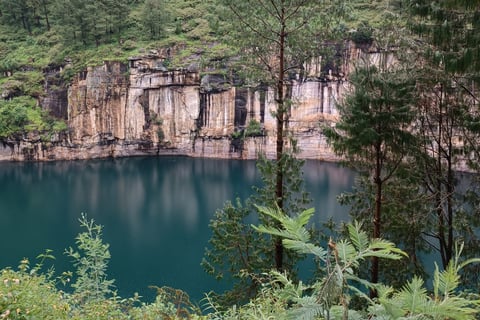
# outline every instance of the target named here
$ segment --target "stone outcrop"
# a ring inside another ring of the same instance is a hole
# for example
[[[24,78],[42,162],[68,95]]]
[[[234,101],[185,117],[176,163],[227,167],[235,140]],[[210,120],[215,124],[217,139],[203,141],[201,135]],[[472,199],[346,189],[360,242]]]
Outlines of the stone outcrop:
[[[46,141],[32,135],[16,141],[8,141],[0,145],[0,160],[64,160],[141,155],[184,155],[198,157],[233,158],[248,159],[255,158],[260,151],[273,158],[275,150],[275,120],[271,114],[275,107],[273,91],[265,87],[246,87],[234,85],[229,76],[219,71],[214,71],[202,75],[195,69],[169,70],[164,65],[164,60],[158,53],[138,57],[132,57],[127,64],[109,61],[100,66],[90,67],[76,77],[67,89],[46,90],[47,94],[41,104],[58,117],[65,118],[69,129],[67,133],[52,137]],[[320,61],[313,61],[305,66],[305,74],[293,78],[290,92],[293,103],[288,124],[289,132],[297,139],[301,158],[328,160],[336,159],[321,133],[321,126],[337,118],[336,104],[349,88],[346,79],[354,59],[358,61],[365,52],[352,46],[343,53],[343,63],[339,69],[320,70]],[[246,134],[250,123],[260,125],[260,130],[254,134]],[[376,56],[369,53],[370,60]]]

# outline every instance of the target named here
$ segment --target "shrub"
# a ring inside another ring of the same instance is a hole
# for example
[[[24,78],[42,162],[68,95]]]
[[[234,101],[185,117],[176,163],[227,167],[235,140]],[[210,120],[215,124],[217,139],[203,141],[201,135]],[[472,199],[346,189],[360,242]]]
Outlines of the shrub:
[[[55,282],[50,273],[44,274],[40,273],[41,264],[32,269],[28,259],[23,259],[20,263],[17,271],[10,268],[5,268],[0,271],[0,319],[69,319],[68,314],[70,307],[64,293],[55,289]]]
[[[371,45],[373,41],[373,28],[367,23],[363,23],[358,26],[358,27],[356,31],[351,35],[351,38],[354,43],[358,45]]]
[[[76,268],[77,280],[71,285],[75,290],[74,295],[80,304],[101,301],[113,294],[113,284],[114,280],[108,280],[106,270],[107,272],[108,262],[110,258],[109,245],[104,243],[102,239],[102,226],[95,224],[94,220],[88,220],[84,213],[79,220],[80,225],[87,230],[79,234],[76,239],[76,243],[78,247],[78,251],[71,247],[64,252],[73,259],[73,263]]]

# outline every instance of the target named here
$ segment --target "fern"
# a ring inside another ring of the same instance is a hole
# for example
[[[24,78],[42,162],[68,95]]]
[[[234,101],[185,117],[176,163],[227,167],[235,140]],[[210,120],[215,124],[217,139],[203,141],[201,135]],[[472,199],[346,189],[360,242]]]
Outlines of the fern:
[[[369,239],[357,221],[347,225],[348,238],[337,242],[330,239],[326,250],[310,242],[310,236],[305,227],[314,210],[307,210],[295,217],[289,217],[280,210],[262,207],[258,207],[259,211],[278,223],[276,227],[264,226],[253,227],[256,231],[282,237],[285,248],[300,253],[314,254],[323,264],[324,276],[316,279],[312,286],[306,286],[301,282],[295,283],[285,274],[276,272],[270,273],[273,277],[269,285],[269,293],[277,305],[283,306],[287,309],[275,314],[260,313],[258,307],[251,313],[260,318],[271,314],[271,319],[302,319],[307,320],[320,319],[439,319],[474,320],[480,308],[480,301],[462,296],[457,293],[460,282],[459,271],[468,264],[480,262],[480,259],[470,259],[460,263],[462,246],[457,247],[457,253],[447,268],[441,272],[436,265],[433,277],[433,294],[428,291],[422,278],[416,276],[399,290],[381,284],[373,284],[357,275],[359,263],[367,258],[374,257],[398,260],[407,255],[391,242],[381,239]],[[349,309],[349,303],[354,296],[362,298],[369,306],[365,314]],[[358,286],[376,289],[378,298],[372,301]]]
[[[300,307],[290,311],[287,315],[287,319],[297,320],[311,320],[315,319],[318,315],[320,315],[324,313],[324,307],[320,304],[313,302],[309,304],[305,304]]]
[[[370,308],[371,317],[394,319],[404,318],[413,319],[443,319],[474,320],[479,311],[480,303],[479,299],[469,299],[458,294],[457,292],[460,282],[459,271],[465,266],[471,263],[480,262],[480,259],[470,259],[462,263],[459,263],[461,253],[463,246],[457,247],[455,256],[445,270],[440,271],[436,263],[433,279],[433,296],[430,295],[425,287],[422,279],[415,277],[409,282],[398,292],[394,293],[393,289],[388,287],[382,287],[378,289],[379,295],[378,301],[379,305],[375,305]]]
[[[287,316],[292,319],[313,319],[319,316],[330,317],[330,310],[334,308],[343,310],[341,314],[348,317],[348,302],[352,292],[369,300],[358,288],[353,286],[352,281],[367,287],[375,286],[368,281],[355,276],[360,261],[373,256],[391,259],[399,259],[407,254],[395,247],[393,243],[379,239],[369,240],[367,234],[361,230],[361,225],[356,222],[347,226],[349,238],[335,243],[332,238],[328,244],[328,251],[310,242],[310,235],[305,227],[313,213],[313,209],[306,210],[295,217],[290,217],[277,208],[256,207],[260,213],[265,215],[277,222],[279,226],[274,227],[261,225],[252,227],[259,232],[281,237],[285,248],[304,254],[312,254],[325,264],[326,275],[317,281],[311,294],[305,295],[306,290],[300,285],[294,288],[287,278],[283,278],[276,274],[276,281],[283,283],[283,290],[279,294],[282,298],[295,303]]]
[[[350,240],[355,247],[356,250],[361,252],[367,249],[369,242],[368,237],[366,233],[361,231],[361,224],[357,221],[355,221],[351,224],[347,224],[347,229],[349,234]]]
[[[302,254],[312,254],[317,258],[323,261],[326,259],[326,250],[309,242],[311,237],[309,231],[304,227],[308,222],[315,212],[313,208],[305,210],[295,217],[290,217],[282,213],[282,211],[278,208],[274,209],[260,206],[256,206],[259,212],[269,217],[280,224],[282,228],[278,228],[269,226],[262,225],[258,226],[252,225],[253,229],[259,232],[281,237],[283,244],[286,248]]]

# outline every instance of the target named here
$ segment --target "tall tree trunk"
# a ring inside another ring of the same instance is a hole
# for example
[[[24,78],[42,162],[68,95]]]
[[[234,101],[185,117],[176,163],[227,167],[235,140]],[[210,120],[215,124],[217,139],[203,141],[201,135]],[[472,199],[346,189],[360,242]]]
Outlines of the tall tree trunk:
[[[49,32],[50,30],[50,25],[48,15],[48,10],[46,5],[46,1],[42,1],[43,5],[44,13],[47,29]]]
[[[442,261],[442,265],[445,270],[452,257],[453,253],[453,193],[454,187],[452,161],[453,150],[452,139],[453,121],[449,124],[449,117],[446,110],[447,107],[444,95],[444,86],[442,85],[440,90],[439,113],[438,111],[437,165],[438,170],[437,181],[436,199],[438,222],[438,231],[439,249]],[[441,160],[445,160],[446,172],[446,176],[443,175],[444,162]]]
[[[374,176],[374,183],[376,187],[375,200],[375,205],[373,221],[373,238],[375,239],[380,238],[381,234],[381,226],[382,192],[382,186],[383,182],[381,176],[381,170],[382,166],[381,159],[381,142],[375,147],[376,151],[376,162]],[[371,283],[378,283],[379,277],[379,261],[378,257],[372,257],[371,276]],[[377,296],[376,290],[370,288],[370,297],[373,298]]]
[[[286,27],[284,19],[285,11],[284,7],[282,5],[281,12],[282,26],[279,38],[279,70],[278,79],[276,87],[277,95],[277,104],[276,123],[277,127],[276,144],[276,179],[275,192],[276,202],[281,211],[284,206],[283,199],[284,194],[283,187],[283,166],[281,162],[283,157],[284,139],[285,106],[284,91],[284,81],[285,59],[285,49],[286,33],[285,31]],[[275,240],[275,265],[277,270],[283,270],[283,246],[281,237]]]
[[[454,247],[453,232],[453,207],[454,185],[453,160],[453,145],[452,141],[453,133],[453,119],[450,125],[449,129],[448,144],[448,152],[446,156],[447,164],[447,183],[446,187],[447,195],[447,236],[446,259],[446,263],[443,268],[446,268],[453,256]]]

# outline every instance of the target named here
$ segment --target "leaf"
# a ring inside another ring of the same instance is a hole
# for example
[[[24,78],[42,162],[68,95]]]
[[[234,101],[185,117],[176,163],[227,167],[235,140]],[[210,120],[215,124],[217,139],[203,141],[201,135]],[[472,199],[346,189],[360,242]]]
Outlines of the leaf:
[[[297,253],[306,254],[312,254],[323,261],[327,261],[326,260],[327,251],[324,249],[313,244],[291,239],[283,239],[283,243],[285,247],[285,248],[296,251]]]
[[[436,287],[434,289],[437,298],[439,294],[443,294],[444,297],[448,297],[458,286],[460,282],[460,278],[454,263],[451,261],[447,266],[447,268],[441,272],[440,272],[437,264],[435,264],[434,279],[434,284]]]
[[[341,262],[345,265],[349,265],[354,264],[355,266],[358,265],[357,258],[357,252],[354,247],[350,242],[345,241],[341,241],[335,244],[335,246],[338,253],[338,256],[340,260],[339,262]]]
[[[424,283],[423,279],[415,276],[411,281],[406,284],[398,295],[403,307],[407,314],[421,313],[427,304],[427,290],[423,287]]]
[[[324,310],[324,307],[320,304],[316,303],[313,303],[309,304],[305,304],[298,308],[293,309],[293,310],[288,312],[288,319],[297,320],[311,320],[316,319],[318,315],[323,314]]]
[[[264,233],[280,237],[285,238],[291,238],[292,234],[285,230],[281,230],[277,228],[264,226],[265,225],[256,226],[252,224],[251,227],[255,230],[261,233]]]
[[[404,257],[408,257],[408,254],[402,250],[398,248],[391,242],[386,240],[380,239],[372,239],[368,248],[368,250],[362,253],[362,257],[376,257],[390,259],[398,260]]]
[[[472,258],[470,259],[469,259],[465,261],[464,261],[458,266],[457,270],[460,271],[460,269],[461,269],[470,264],[475,263],[480,263],[480,258]]]
[[[361,230],[361,225],[359,222],[355,221],[352,223],[348,223],[347,228],[349,233],[349,237],[351,241],[355,247],[358,251],[363,251],[367,248],[368,244],[368,238],[367,233]]]

